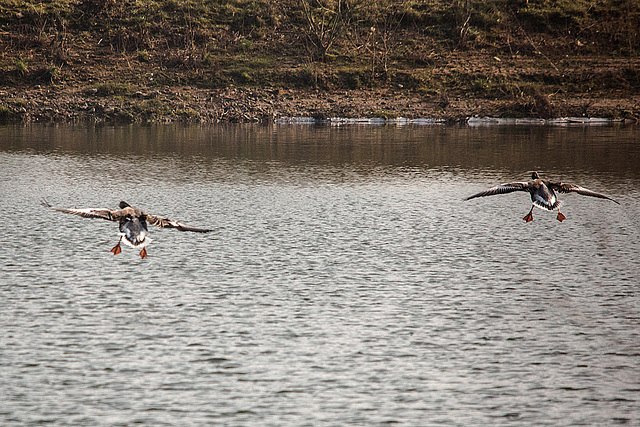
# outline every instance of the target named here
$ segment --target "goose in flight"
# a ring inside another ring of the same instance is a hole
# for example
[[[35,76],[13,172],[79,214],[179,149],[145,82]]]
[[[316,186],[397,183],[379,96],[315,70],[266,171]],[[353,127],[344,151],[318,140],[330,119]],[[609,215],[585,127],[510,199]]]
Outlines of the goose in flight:
[[[107,220],[119,222],[120,238],[116,246],[109,251],[116,255],[122,251],[120,245],[124,237],[124,243],[132,247],[137,248],[141,247],[140,258],[147,258],[146,245],[152,240],[146,236],[148,231],[147,224],[155,225],[164,228],[172,228],[182,231],[187,231],[205,233],[213,230],[191,227],[173,220],[152,215],[131,206],[122,200],[119,204],[119,209],[93,208],[82,208],[65,209],[52,207],[48,202],[42,201],[43,205],[56,211],[66,213],[78,215],[87,218],[99,218]]]
[[[556,196],[556,191],[560,193],[567,193],[574,192],[582,195],[606,199],[610,200],[618,204],[618,202],[605,195],[598,193],[577,185],[551,181],[540,178],[539,174],[534,171],[531,176],[531,181],[527,182],[516,182],[499,185],[468,197],[464,200],[468,200],[479,197],[508,193],[516,191],[522,191],[529,192],[531,198],[532,206],[530,212],[522,219],[530,223],[533,219],[532,211],[534,207],[548,210],[550,211],[558,209],[557,220],[561,222],[565,220],[566,216],[559,211],[560,202]]]

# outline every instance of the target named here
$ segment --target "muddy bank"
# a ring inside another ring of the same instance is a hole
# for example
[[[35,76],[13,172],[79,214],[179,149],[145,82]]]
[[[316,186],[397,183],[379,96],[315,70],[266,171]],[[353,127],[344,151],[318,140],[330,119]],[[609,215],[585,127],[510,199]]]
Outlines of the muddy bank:
[[[487,8],[486,2],[406,2],[370,1],[328,2],[255,0],[247,2],[149,1],[78,1],[34,2],[17,0],[0,4],[0,121],[29,122],[268,122],[283,117],[331,117],[428,118],[458,122],[474,116],[551,118],[569,116],[637,121],[640,117],[640,41],[637,30],[640,17],[632,6],[615,1],[552,3],[499,1]]]
[[[533,96],[515,100],[499,100],[457,96],[427,95],[391,88],[376,90],[358,90],[344,91],[230,88],[226,89],[201,89],[190,87],[115,89],[109,93],[93,86],[64,88],[45,86],[28,89],[0,88],[0,120],[15,122],[104,122],[108,123],[137,122],[178,122],[201,123],[236,122],[272,122],[284,117],[310,117],[321,119],[336,117],[351,118],[373,118],[394,119],[400,117],[409,119],[428,118],[452,122],[464,122],[468,117],[479,116],[522,118],[598,117],[637,122],[640,117],[640,96],[599,99],[583,97],[567,98],[548,96]]]

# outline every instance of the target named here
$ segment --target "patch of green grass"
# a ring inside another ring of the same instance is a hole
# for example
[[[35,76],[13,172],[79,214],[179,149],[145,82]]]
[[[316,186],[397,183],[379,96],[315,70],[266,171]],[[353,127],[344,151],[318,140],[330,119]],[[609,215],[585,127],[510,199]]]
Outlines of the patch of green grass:
[[[253,42],[251,40],[244,38],[242,38],[239,42],[239,47],[243,50],[248,51],[246,50],[251,50],[253,46]]]
[[[136,101],[129,106],[132,115],[142,118],[144,120],[150,120],[164,116],[171,115],[172,113],[168,103],[164,103],[160,100],[154,99],[150,99],[152,100]]]
[[[43,83],[53,83],[59,79],[61,75],[61,68],[57,66],[50,64],[38,70],[39,80]]]
[[[189,120],[193,120],[199,117],[199,113],[196,111],[190,108],[184,108],[186,109],[181,109],[175,112],[175,115],[183,119]]]
[[[397,112],[389,110],[375,110],[370,112],[369,116],[373,118],[382,118],[386,120],[399,118],[399,116]]]
[[[355,66],[344,67],[339,67],[336,72],[337,81],[342,85],[350,89],[360,89],[374,86],[375,75],[369,67]]]
[[[245,66],[240,66],[230,70],[229,74],[233,81],[239,84],[248,84],[254,81],[252,74],[253,69]]]
[[[89,94],[93,93],[98,96],[124,96],[132,94],[136,89],[136,87],[128,83],[108,82],[100,83],[94,86],[89,90]]]
[[[138,61],[143,62],[149,62],[150,58],[150,54],[149,54],[148,50],[144,49],[146,50],[138,50],[137,53],[137,57]]]
[[[17,74],[21,76],[24,76],[28,71],[27,64],[26,66],[25,62],[19,59],[15,61],[14,65],[14,69]]]
[[[204,55],[201,62],[202,66],[208,68],[212,66],[215,63],[214,58],[208,53]]]

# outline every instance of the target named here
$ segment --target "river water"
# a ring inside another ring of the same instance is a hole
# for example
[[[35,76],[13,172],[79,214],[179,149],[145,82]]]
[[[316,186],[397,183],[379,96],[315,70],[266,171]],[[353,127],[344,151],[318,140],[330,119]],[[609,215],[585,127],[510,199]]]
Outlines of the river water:
[[[640,128],[620,126],[315,126],[311,125],[137,126],[32,126],[0,126],[0,195],[3,232],[0,236],[0,425],[106,425],[345,426],[400,425],[636,425],[640,424]],[[121,199],[147,211],[215,231],[204,235],[150,227],[149,258],[142,259],[128,246],[116,257],[108,251],[118,240],[116,223],[57,213],[41,206],[41,198],[58,207],[116,207]],[[534,169],[546,177],[577,183],[615,198],[619,203],[572,194],[561,195],[566,222],[537,209],[532,223],[521,221],[531,206],[526,192],[463,201],[465,197],[502,182],[526,180]]]

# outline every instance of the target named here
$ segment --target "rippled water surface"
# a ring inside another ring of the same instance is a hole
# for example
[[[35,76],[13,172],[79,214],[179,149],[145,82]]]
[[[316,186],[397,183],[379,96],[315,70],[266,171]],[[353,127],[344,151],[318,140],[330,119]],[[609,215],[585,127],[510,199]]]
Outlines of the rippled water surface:
[[[0,192],[3,232],[0,236],[0,425],[117,425],[341,426],[350,425],[636,425],[640,424],[640,131],[637,127],[253,126],[233,125],[214,127],[77,127],[59,126],[0,127]],[[142,260],[131,247],[115,257],[108,251],[118,240],[116,223],[56,213],[40,205],[41,198],[59,207],[116,207],[120,199],[159,215],[215,230],[205,235],[150,227],[149,258]],[[531,224],[521,221],[531,205],[525,192],[464,201],[464,197],[504,181],[525,180],[534,169],[551,178],[580,184],[613,197],[621,203],[569,194],[561,195],[566,222],[557,222],[554,214],[536,210]]]

